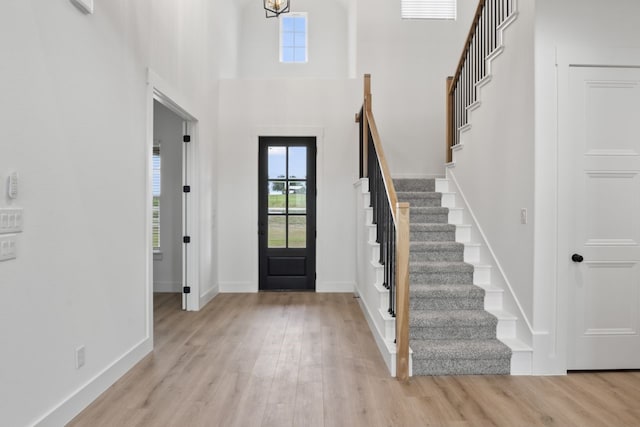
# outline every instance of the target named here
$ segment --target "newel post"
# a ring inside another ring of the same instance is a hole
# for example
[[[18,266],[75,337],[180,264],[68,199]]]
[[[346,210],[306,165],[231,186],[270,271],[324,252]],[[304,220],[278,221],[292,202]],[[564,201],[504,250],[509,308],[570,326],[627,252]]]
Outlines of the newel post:
[[[446,153],[445,155],[446,163],[452,162],[452,149],[454,141],[454,92],[452,86],[454,78],[450,76],[446,80]]]
[[[396,204],[396,218],[397,222],[396,239],[396,257],[396,339],[396,377],[401,381],[407,381],[409,377],[409,258],[410,222],[409,203],[404,202]]]
[[[363,177],[368,177],[368,151],[369,133],[368,114],[372,112],[371,91],[371,74],[364,74],[364,98],[362,124],[363,133],[362,144],[362,151],[363,155],[362,158],[363,166],[362,164]]]

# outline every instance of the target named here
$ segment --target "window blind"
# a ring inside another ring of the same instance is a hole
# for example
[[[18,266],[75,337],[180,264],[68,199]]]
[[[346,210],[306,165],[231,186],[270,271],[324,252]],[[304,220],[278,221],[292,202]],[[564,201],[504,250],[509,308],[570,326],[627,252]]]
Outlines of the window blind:
[[[154,197],[160,196],[161,192],[161,167],[160,146],[153,146],[152,165],[152,172],[153,170],[152,179],[152,193]]]
[[[401,0],[401,17],[404,19],[431,19],[454,20],[456,19],[456,0]]]

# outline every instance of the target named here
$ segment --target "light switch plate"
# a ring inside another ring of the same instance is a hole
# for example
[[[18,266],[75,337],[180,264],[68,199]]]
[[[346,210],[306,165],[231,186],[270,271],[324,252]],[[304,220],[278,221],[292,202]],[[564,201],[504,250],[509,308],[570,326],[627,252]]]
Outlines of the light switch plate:
[[[79,9],[85,13],[89,14],[93,14],[94,10],[94,0],[71,0]]]
[[[0,234],[14,233],[23,231],[23,208],[0,208]]]
[[[0,261],[4,261],[14,259],[17,257],[17,235],[0,235]]]

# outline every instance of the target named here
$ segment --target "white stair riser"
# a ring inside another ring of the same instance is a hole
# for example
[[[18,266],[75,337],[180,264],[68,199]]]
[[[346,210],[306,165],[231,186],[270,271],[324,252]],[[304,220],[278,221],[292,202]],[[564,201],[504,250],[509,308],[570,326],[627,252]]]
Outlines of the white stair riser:
[[[447,179],[436,179],[435,182],[435,190],[436,192],[445,193],[449,192],[449,184]]]
[[[453,208],[457,207],[456,206],[455,194],[453,193],[442,193],[442,197],[441,202],[442,207]]]
[[[491,266],[478,266],[477,264],[474,268],[473,279],[473,283],[477,285],[486,285],[490,284],[491,280]]]
[[[516,338],[516,319],[498,319],[497,329],[496,333],[498,338]]]
[[[499,289],[493,290],[485,290],[484,305],[485,309],[490,310],[501,310],[503,306],[503,291]]]
[[[463,220],[463,210],[458,208],[450,208],[448,215],[448,223],[450,224],[461,225]]]
[[[465,244],[464,253],[464,261],[468,263],[474,264],[478,262],[480,258],[480,249],[479,245]]]
[[[470,241],[471,234],[471,230],[469,226],[459,225],[457,227],[456,225],[455,238],[456,242],[461,243],[466,243]]]

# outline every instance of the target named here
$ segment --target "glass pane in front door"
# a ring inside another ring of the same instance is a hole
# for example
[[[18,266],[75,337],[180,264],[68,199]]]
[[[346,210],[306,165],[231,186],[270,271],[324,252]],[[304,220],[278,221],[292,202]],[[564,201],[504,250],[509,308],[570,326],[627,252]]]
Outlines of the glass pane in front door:
[[[260,201],[259,205],[260,263],[260,289],[315,289],[315,138],[307,137],[260,137]]]

